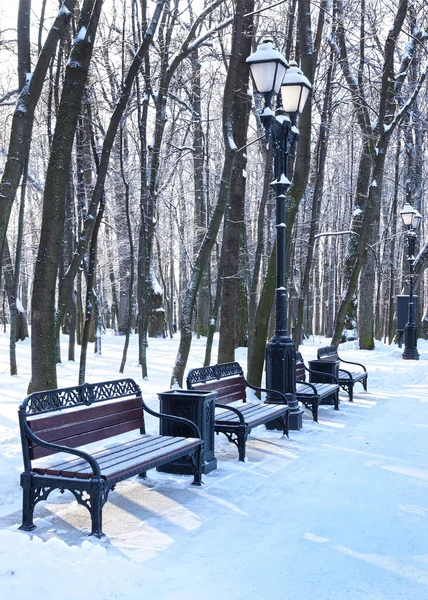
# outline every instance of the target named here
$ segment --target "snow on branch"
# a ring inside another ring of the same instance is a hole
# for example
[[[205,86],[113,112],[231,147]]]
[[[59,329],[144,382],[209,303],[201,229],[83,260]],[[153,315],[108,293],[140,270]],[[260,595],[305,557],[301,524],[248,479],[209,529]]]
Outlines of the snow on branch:
[[[428,71],[428,62],[427,62],[423,71],[420,76],[416,86],[411,95],[406,102],[402,105],[400,109],[395,116],[391,123],[386,126],[384,124],[384,131],[386,136],[390,137],[398,124],[400,123],[413,103],[417,97],[422,86],[426,78]]]
[[[334,236],[344,235],[349,234],[358,236],[360,235],[356,232],[351,230],[345,230],[347,231],[331,232],[326,232],[320,233],[314,236],[314,239],[317,239],[321,237]]]
[[[224,28],[234,21],[232,16],[221,23],[217,25],[203,34],[196,38],[193,43],[188,45],[188,51],[191,52],[197,48],[197,47],[201,46],[204,41],[214,33]]]
[[[415,274],[421,274],[428,266],[428,242],[426,242],[424,246],[418,255],[415,260],[414,265]]]
[[[19,89],[15,89],[7,92],[2,96],[0,98],[0,104],[5,104],[9,105],[11,104],[15,104],[15,102],[6,102],[10,97],[18,93],[19,93]]]
[[[206,17],[217,7],[225,1],[223,0],[214,0],[212,3],[205,7],[205,9],[200,13],[191,27],[186,38],[183,43],[180,50],[173,56],[168,66],[168,71],[172,74],[183,59],[207,38],[217,31],[224,28],[233,21],[233,18],[228,19],[222,23],[214,27],[204,34],[197,38],[198,42],[197,46],[194,37],[198,29],[203,23]],[[191,44],[191,49],[188,48]]]
[[[245,14],[244,17],[247,17],[258,14],[260,13],[271,9],[286,3],[287,0],[279,0],[278,2],[271,4],[268,6],[261,8],[250,13]]]
[[[168,96],[178,103],[181,106],[186,110],[195,116],[198,116],[196,112],[191,105],[186,102],[178,96],[172,92],[168,92]]]

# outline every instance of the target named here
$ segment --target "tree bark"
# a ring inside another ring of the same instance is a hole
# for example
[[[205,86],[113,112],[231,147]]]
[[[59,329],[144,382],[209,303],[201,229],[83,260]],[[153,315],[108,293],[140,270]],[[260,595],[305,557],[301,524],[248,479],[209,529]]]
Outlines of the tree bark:
[[[12,205],[21,179],[24,166],[28,161],[31,143],[34,114],[43,86],[49,66],[58,42],[68,27],[76,1],[77,0],[65,0],[63,9],[59,12],[50,30],[31,77],[27,79],[20,93],[16,108],[13,116],[7,157],[0,185],[0,256],[5,241]]]
[[[64,225],[65,211],[65,202],[73,142],[83,94],[102,6],[102,0],[95,1],[85,0],[80,16],[77,35],[66,70],[64,84],[46,177],[43,204],[43,212],[41,232],[34,277],[34,286],[32,304],[32,377],[30,386],[32,391],[57,388],[55,356],[56,334],[58,330],[55,326],[55,290]]]

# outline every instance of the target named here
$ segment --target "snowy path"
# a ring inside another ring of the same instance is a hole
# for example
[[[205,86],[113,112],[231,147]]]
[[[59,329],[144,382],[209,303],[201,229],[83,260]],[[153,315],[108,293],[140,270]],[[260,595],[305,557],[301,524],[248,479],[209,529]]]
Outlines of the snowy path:
[[[203,489],[189,486],[191,478],[151,472],[148,481],[131,480],[121,483],[110,497],[104,511],[105,540],[87,541],[81,531],[89,528],[88,511],[59,494],[38,506],[34,536],[15,531],[20,520],[20,493],[15,478],[10,480],[8,509],[3,500],[0,521],[0,597],[11,600],[28,597],[28,578],[32,578],[32,597],[37,600],[47,593],[45,570],[55,563],[48,576],[60,585],[71,582],[61,590],[61,598],[74,600],[89,596],[96,599],[151,597],[156,600],[219,600],[281,600],[286,597],[295,600],[424,600],[428,599],[428,344],[420,362],[402,361],[398,352],[387,348],[371,353],[350,352],[348,356],[366,362],[370,356],[368,394],[358,384],[353,405],[342,392],[340,412],[322,406],[318,426],[305,414],[304,428],[299,432],[291,432],[289,440],[261,427],[254,431],[248,444],[248,460],[244,465],[236,460],[236,449],[220,437],[216,438],[218,469],[206,477]],[[9,448],[12,464],[15,455],[5,437],[2,449]],[[6,474],[6,459],[3,451],[0,467]],[[315,354],[315,348],[307,348],[304,355]]]

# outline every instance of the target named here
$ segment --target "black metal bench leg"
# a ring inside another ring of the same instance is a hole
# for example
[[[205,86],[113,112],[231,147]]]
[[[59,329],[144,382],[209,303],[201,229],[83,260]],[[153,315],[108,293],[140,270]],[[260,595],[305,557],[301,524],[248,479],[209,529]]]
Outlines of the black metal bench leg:
[[[312,407],[313,421],[318,422],[318,414],[319,398],[314,398],[312,402]]]
[[[22,525],[18,528],[25,531],[32,531],[36,527],[33,522],[34,502],[34,492],[31,486],[29,481],[27,482],[22,482],[21,484],[23,488],[23,498],[22,521]]]
[[[194,470],[194,479],[192,485],[198,486],[202,486],[202,458],[203,446],[200,446],[196,451],[194,457],[192,457],[192,461]]]
[[[93,535],[99,538],[103,537],[105,535],[102,531],[102,494],[100,490],[97,490],[91,493],[90,506],[90,510],[92,525],[91,535]]]
[[[282,417],[283,430],[283,434],[289,437],[289,414],[287,411],[287,414]]]
[[[348,385],[349,401],[352,402],[353,402],[353,383],[351,383]]]
[[[139,477],[145,479],[147,478],[147,473],[145,472],[141,472],[143,473],[139,473]]]
[[[334,408],[335,410],[339,410],[339,401],[340,403],[339,396],[339,390],[337,390],[334,395]]]
[[[367,377],[365,377],[362,381],[364,390],[367,392]]]
[[[237,435],[238,449],[239,461],[244,462],[245,462],[246,450],[246,443],[248,435],[248,433],[247,428],[243,427],[239,427],[238,430]]]

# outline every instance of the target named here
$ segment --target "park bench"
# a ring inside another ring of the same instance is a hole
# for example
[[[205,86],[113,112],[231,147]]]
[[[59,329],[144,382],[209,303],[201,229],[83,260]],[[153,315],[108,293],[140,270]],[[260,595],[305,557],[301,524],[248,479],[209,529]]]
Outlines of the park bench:
[[[336,377],[327,373],[319,373],[305,366],[301,352],[296,352],[296,398],[312,411],[313,420],[318,422],[318,408],[321,403],[332,403],[326,401],[331,398],[335,409],[339,411],[339,385]],[[306,372],[315,375],[321,375],[330,380],[330,383],[314,383],[306,381]]]
[[[229,441],[237,446],[239,461],[245,461],[246,443],[249,434],[254,427],[274,421],[279,421],[284,433],[288,436],[289,424],[288,426],[289,410],[286,401],[286,396],[280,392],[257,387],[250,384],[245,378],[241,366],[236,362],[231,362],[193,369],[189,371],[186,381],[188,390],[209,391],[217,391],[217,396],[215,405],[216,409],[214,428],[216,433],[223,433]],[[262,402],[247,402],[246,388],[248,387],[258,392],[276,395],[282,404],[269,404]]]
[[[359,382],[363,385],[364,390],[367,391],[367,380],[368,374],[365,366],[361,364],[344,360],[339,357],[336,346],[330,345],[331,346],[322,347],[317,350],[317,356],[318,360],[332,362],[339,361],[338,379],[340,387],[348,393],[349,399],[352,403],[353,399],[353,388],[356,383]],[[348,370],[342,367],[342,363],[350,365],[352,370]],[[354,370],[354,367],[359,367],[359,370]]]
[[[140,389],[133,379],[119,380],[34,393],[28,396],[18,409],[23,453],[24,471],[21,475],[21,485],[23,489],[23,515],[21,529],[28,531],[34,529],[33,516],[35,505],[42,500],[46,500],[53,490],[69,490],[79,503],[89,510],[92,523],[91,535],[102,537],[102,509],[110,492],[118,482],[136,475],[146,477],[146,471],[185,456],[189,459],[193,467],[194,485],[201,485],[201,455],[203,444],[197,426],[187,419],[160,414],[150,409],[143,401]],[[195,434],[194,438],[154,435],[145,434],[145,412],[162,420],[169,419],[186,423]]]

